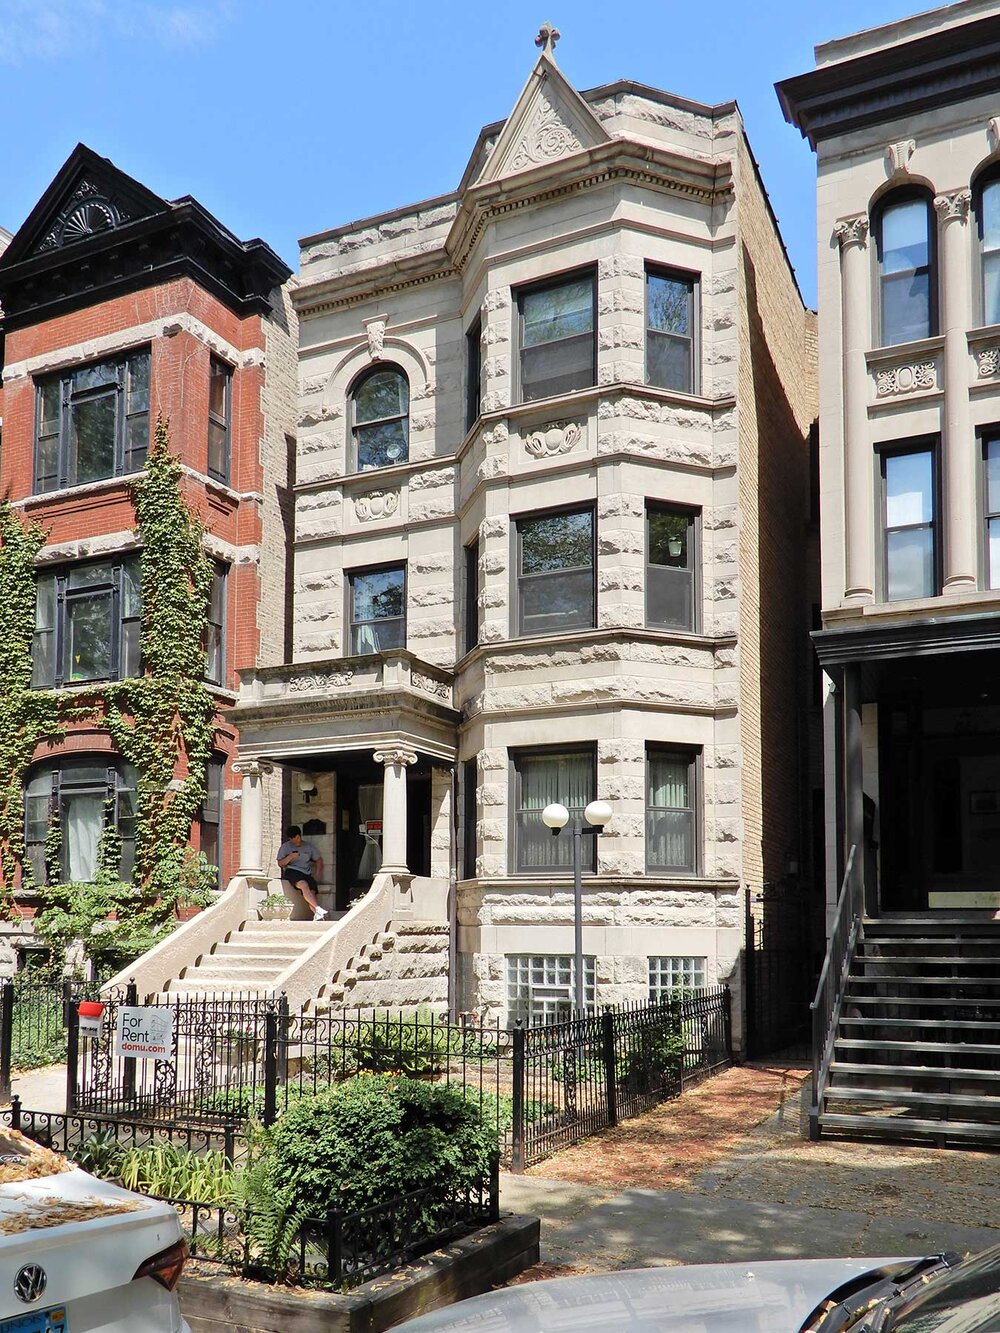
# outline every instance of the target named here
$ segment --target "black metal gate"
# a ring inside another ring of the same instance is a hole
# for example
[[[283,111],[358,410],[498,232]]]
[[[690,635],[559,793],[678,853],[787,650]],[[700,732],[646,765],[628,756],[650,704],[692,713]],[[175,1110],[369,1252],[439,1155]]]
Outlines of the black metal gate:
[[[806,1058],[810,1049],[811,1033],[809,1008],[822,962],[823,952],[822,902],[793,879],[765,885],[761,893],[746,892],[746,1046],[749,1059],[781,1052]]]

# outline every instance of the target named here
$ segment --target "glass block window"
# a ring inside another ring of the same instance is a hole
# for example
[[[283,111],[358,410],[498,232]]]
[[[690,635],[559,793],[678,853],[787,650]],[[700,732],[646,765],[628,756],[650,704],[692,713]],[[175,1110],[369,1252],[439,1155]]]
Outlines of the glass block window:
[[[545,872],[551,874],[567,875],[572,873],[572,836],[569,825],[556,836],[542,822],[542,812],[548,804],[562,803],[573,817],[582,818],[584,809],[595,796],[595,753],[592,747],[573,750],[550,749],[515,754],[513,760],[515,827],[515,869],[517,873]],[[597,837],[587,837],[582,840],[583,869],[594,870]]]
[[[573,955],[507,955],[507,1002],[509,1023],[519,1019],[528,1024],[542,1024],[562,1021],[572,1016],[575,987],[575,961]],[[588,1011],[596,1007],[596,974],[595,959],[588,955],[584,960],[584,1000]]]
[[[595,275],[575,276],[524,290],[518,293],[520,397],[525,402],[575,391],[596,384],[595,295]]]
[[[363,471],[405,463],[408,458],[409,406],[409,385],[405,375],[398,367],[380,367],[365,374],[355,385],[352,395],[352,411],[356,470]]]
[[[652,956],[648,958],[649,978],[649,1000],[654,1003],[668,997],[673,991],[701,988],[707,985],[707,961],[706,957],[690,956]]]
[[[36,386],[35,493],[42,493],[134,472],[144,467],[149,441],[150,355],[148,349],[39,380]]]
[[[691,394],[696,391],[694,354],[695,342],[695,284],[692,279],[675,274],[651,269],[646,274],[646,376],[648,384]]]

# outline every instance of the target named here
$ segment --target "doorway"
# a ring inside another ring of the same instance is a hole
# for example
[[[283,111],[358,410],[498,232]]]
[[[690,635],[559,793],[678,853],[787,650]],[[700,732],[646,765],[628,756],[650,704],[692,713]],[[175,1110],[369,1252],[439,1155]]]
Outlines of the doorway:
[[[337,842],[336,909],[345,910],[368,890],[381,865],[383,840],[382,809],[384,770],[371,759],[343,760],[337,764]],[[407,864],[412,875],[430,875],[431,770],[429,762],[419,757],[417,764],[407,770]]]

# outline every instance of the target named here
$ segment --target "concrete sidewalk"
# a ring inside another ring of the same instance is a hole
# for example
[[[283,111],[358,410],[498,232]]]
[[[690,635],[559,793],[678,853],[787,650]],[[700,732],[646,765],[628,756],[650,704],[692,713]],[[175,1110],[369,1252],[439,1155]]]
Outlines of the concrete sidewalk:
[[[12,1081],[12,1093],[19,1097],[24,1108],[35,1111],[64,1114],[66,1104],[66,1065],[52,1065],[35,1070],[14,1074]]]
[[[720,1154],[699,1156],[698,1135],[703,1146],[719,1128],[720,1106],[732,1116],[741,1105],[739,1084],[751,1071],[729,1071],[679,1099],[548,1160],[529,1175],[502,1177],[501,1195],[504,1208],[541,1217],[542,1263],[536,1277],[564,1270],[583,1272],[661,1264],[756,1261],[763,1259],[908,1255],[942,1250],[969,1251],[1000,1244],[1000,1202],[994,1181],[1000,1161],[995,1153],[943,1150],[928,1146],[803,1139],[798,1088],[763,1122],[746,1130]],[[685,1168],[668,1125],[683,1123],[692,1143],[691,1159]],[[593,1183],[585,1183],[583,1160],[591,1161]],[[660,1160],[663,1188],[653,1188]],[[610,1161],[617,1178],[608,1180]],[[569,1179],[558,1178],[562,1164]]]

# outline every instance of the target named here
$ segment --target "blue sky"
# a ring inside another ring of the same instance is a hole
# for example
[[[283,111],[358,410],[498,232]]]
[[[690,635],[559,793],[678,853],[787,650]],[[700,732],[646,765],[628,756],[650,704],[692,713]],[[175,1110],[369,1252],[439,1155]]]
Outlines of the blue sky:
[[[775,80],[811,68],[814,43],[910,13],[906,0],[845,0],[833,7],[786,0],[713,0],[712,4],[685,1],[503,0],[487,9],[479,0],[384,0],[381,5],[330,0],[94,0],[0,0],[0,119],[5,131],[0,173],[0,224],[15,231],[76,142],[82,140],[166,198],[191,193],[243,238],[260,234],[295,267],[300,236],[455,188],[480,127],[508,114],[537,53],[532,40],[542,20],[551,19],[562,32],[556,59],[580,89],[627,77],[703,101],[738,100],[806,300],[815,296],[813,157],[796,130],[784,124],[772,86]]]

